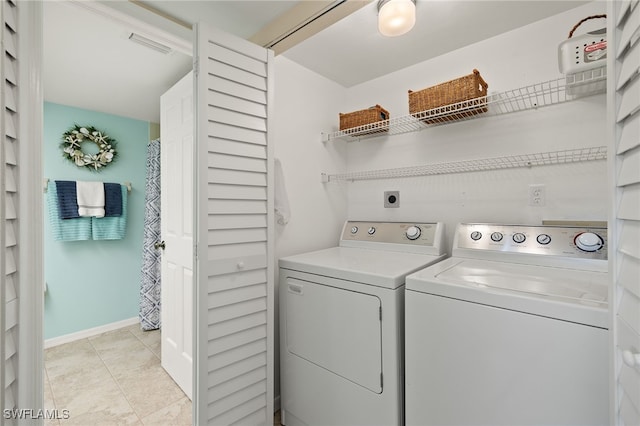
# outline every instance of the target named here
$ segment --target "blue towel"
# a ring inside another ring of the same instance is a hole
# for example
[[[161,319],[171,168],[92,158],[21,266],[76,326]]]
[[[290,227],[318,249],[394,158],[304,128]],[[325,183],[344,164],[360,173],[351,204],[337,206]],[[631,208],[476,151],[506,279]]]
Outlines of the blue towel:
[[[99,218],[91,218],[92,235],[94,240],[110,240],[123,239],[126,233],[127,213],[127,188],[120,184],[120,194],[122,202],[122,216],[115,216]]]
[[[104,183],[105,199],[105,217],[122,216],[122,192],[121,185],[116,183]]]
[[[66,219],[79,218],[77,196],[76,181],[57,181],[56,179],[55,184],[58,197],[58,201],[59,215],[61,219]]]
[[[59,213],[59,206],[57,189],[57,185],[53,182],[49,182],[47,192],[47,203],[48,207],[50,224],[55,241],[69,241],[90,240],[92,235],[91,222],[91,218],[78,218],[62,220]]]

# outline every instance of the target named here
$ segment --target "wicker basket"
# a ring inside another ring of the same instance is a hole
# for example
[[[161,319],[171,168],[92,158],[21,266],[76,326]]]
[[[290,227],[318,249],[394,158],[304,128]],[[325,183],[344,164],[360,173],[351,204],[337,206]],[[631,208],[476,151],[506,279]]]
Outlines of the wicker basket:
[[[379,105],[375,105],[367,109],[346,113],[339,113],[340,127],[340,131],[344,131],[352,128],[355,134],[369,134],[374,133],[387,132],[389,127],[388,120],[390,117],[389,112]]]
[[[443,83],[418,91],[408,91],[409,108],[410,114],[429,124],[455,120],[475,115],[487,111],[486,98],[488,85],[480,75],[479,71],[474,69],[472,74]],[[475,101],[467,102],[476,98],[481,98]]]

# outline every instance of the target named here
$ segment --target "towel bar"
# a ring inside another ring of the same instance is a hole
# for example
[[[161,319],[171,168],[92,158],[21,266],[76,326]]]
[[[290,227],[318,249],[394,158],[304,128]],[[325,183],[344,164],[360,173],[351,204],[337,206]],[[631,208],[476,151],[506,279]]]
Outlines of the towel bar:
[[[49,178],[45,178],[43,184],[43,192],[47,192],[48,184],[49,184],[50,180]],[[126,181],[122,184],[125,186],[126,186],[128,192],[131,192],[132,190],[132,183],[128,181]]]

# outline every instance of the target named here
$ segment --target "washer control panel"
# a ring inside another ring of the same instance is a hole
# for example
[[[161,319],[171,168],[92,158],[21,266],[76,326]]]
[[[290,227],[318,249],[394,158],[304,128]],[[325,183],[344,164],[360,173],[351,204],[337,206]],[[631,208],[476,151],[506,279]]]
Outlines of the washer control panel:
[[[433,246],[436,242],[436,236],[438,224],[434,223],[410,223],[388,222],[376,222],[348,221],[344,226],[341,238],[344,241],[362,241],[382,243],[401,244],[407,244],[425,246]]]
[[[488,224],[460,224],[458,228],[457,247],[464,249],[485,250],[518,253],[557,256],[576,258],[607,260],[607,228],[593,228],[550,226],[535,226]]]

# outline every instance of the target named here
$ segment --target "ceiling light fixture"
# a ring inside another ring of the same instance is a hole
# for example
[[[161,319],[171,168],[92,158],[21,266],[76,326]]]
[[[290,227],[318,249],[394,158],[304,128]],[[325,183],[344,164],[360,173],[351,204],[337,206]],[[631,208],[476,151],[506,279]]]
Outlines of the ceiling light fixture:
[[[405,34],[413,28],[416,18],[415,7],[416,9],[416,0],[378,0],[378,27],[379,31],[382,35],[391,37]]]
[[[146,47],[154,50],[164,54],[168,54],[172,52],[172,48],[140,35],[136,33],[131,33],[129,36],[129,40],[130,40]]]

